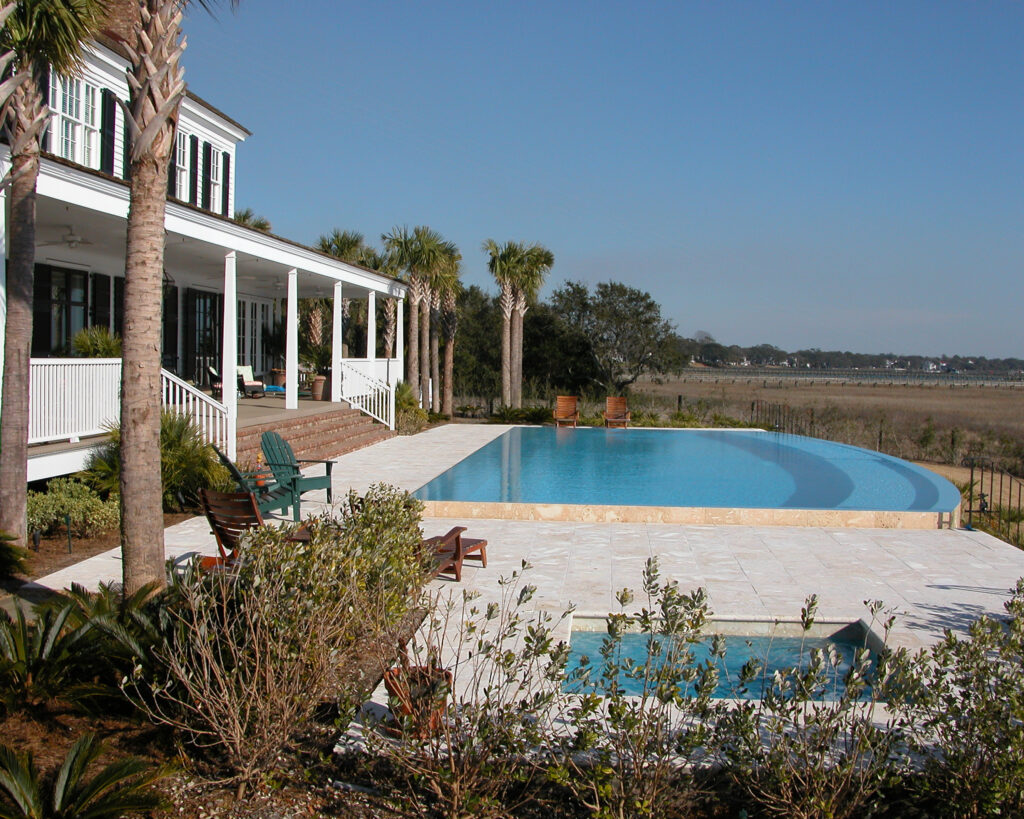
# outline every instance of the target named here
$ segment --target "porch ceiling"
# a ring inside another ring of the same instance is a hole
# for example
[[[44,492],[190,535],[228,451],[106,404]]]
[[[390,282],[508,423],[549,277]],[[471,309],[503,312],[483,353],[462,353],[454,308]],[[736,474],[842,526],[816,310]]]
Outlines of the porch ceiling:
[[[37,198],[37,262],[116,275],[123,271],[126,243],[126,221],[118,216],[40,194]],[[303,269],[298,253],[292,266],[236,250],[237,289],[240,294],[273,298],[285,298],[288,271],[293,267],[298,270],[298,292],[300,297],[331,296],[336,278]],[[177,280],[184,278],[190,283],[219,291],[223,289],[225,245],[212,243],[179,233],[167,232],[165,249],[165,269],[171,278]],[[345,298],[364,298],[370,289],[348,281],[342,281]],[[275,241],[277,254],[287,253],[289,243],[260,235],[260,241]],[[73,245],[64,239],[71,232],[85,241]],[[345,275],[339,269],[338,279]]]

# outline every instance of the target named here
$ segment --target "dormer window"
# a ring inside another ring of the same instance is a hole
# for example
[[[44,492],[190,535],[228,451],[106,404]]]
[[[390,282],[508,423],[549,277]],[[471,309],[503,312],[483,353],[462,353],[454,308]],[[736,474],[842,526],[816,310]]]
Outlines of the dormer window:
[[[209,175],[210,185],[210,197],[207,207],[212,210],[217,210],[221,199],[221,159],[220,152],[213,150],[210,153]]]
[[[176,136],[175,156],[176,192],[177,197],[186,201],[190,201],[190,153],[189,136],[179,131]]]
[[[59,156],[87,167],[98,168],[100,163],[99,148],[99,88],[83,80],[51,74],[50,91],[50,106],[53,112],[51,127],[53,136],[51,143]]]

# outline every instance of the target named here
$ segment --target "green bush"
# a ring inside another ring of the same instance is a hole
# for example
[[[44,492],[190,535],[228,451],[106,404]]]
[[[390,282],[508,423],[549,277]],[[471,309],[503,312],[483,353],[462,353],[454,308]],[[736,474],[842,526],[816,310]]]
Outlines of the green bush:
[[[188,415],[165,410],[161,414],[160,442],[162,487],[164,509],[170,511],[183,506],[198,506],[198,489],[203,488],[216,488],[228,482],[227,471],[219,461],[212,447],[205,442],[200,429]],[[119,491],[120,467],[120,429],[111,429],[108,441],[91,455],[81,476],[89,485],[106,496]]]
[[[343,713],[364,700],[375,680],[364,680],[353,672],[360,659],[384,645],[393,648],[392,631],[415,602],[426,574],[419,554],[421,504],[406,493],[377,484],[362,499],[352,494],[341,507],[341,518],[307,519],[308,543],[288,540],[295,527],[259,527],[242,540],[241,558],[231,571],[203,573],[194,566],[175,579],[161,621],[164,635],[126,685],[126,693],[154,722],[173,726],[194,749],[208,749],[240,789],[257,776],[272,774],[286,764],[283,751],[310,727],[314,714],[325,702],[334,702]]]
[[[28,552],[14,544],[15,537],[0,530],[0,578],[8,578],[15,574],[24,574],[28,572],[27,562]]]
[[[703,426],[700,418],[692,412],[688,411],[675,411],[669,416],[668,423],[669,426],[679,428],[690,428]]]
[[[106,327],[98,326],[83,328],[72,338],[72,349],[75,356],[91,358],[120,358],[122,354],[122,342],[120,336],[115,333],[111,334]]]
[[[90,486],[75,478],[57,478],[50,481],[45,492],[29,491],[27,497],[27,525],[29,534],[36,531],[46,534],[52,534],[67,525],[65,516],[70,516],[70,531],[78,537],[88,537],[118,529],[120,522],[119,504],[116,497],[105,501]]]

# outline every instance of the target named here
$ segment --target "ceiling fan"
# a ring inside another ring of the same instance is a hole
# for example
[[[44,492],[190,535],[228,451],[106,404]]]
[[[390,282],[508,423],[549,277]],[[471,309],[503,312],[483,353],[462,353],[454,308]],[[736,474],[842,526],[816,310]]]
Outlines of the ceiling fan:
[[[72,250],[82,245],[90,245],[93,243],[76,232],[73,226],[69,224],[67,232],[62,235],[59,240],[50,242],[40,245],[40,247],[48,247],[65,245]]]

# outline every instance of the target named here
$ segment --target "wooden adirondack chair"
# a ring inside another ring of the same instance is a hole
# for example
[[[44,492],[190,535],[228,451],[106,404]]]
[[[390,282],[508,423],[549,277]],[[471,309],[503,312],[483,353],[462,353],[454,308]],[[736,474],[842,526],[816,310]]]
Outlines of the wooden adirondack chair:
[[[244,473],[214,445],[214,450],[235,481],[240,491],[254,493],[259,513],[278,512],[285,514],[292,508],[293,521],[300,521],[300,496],[293,480],[284,482],[266,481],[264,486],[257,483],[257,478],[265,481],[265,473]]]
[[[569,425],[576,427],[579,420],[578,397],[574,396],[557,396],[554,414],[554,418],[556,426]]]
[[[305,492],[320,489],[326,489],[328,505],[333,502],[331,473],[333,466],[333,460],[297,459],[290,444],[275,431],[266,431],[261,437],[261,447],[266,463],[270,467],[277,482],[294,484],[298,496]],[[326,474],[321,476],[303,476],[300,470],[302,464],[325,464]]]
[[[627,401],[625,397],[606,397],[606,410],[602,413],[606,427],[627,427],[631,419],[631,414],[627,405]]]
[[[251,492],[224,493],[200,488],[199,495],[202,508],[210,524],[221,555],[202,557],[199,564],[206,570],[229,567],[237,558],[237,550],[240,539],[247,532],[253,528],[264,525],[263,519],[258,507],[255,495]]]

